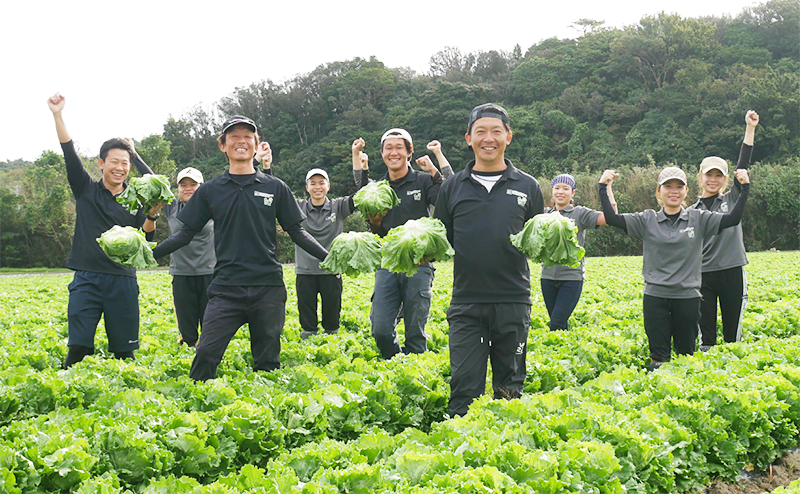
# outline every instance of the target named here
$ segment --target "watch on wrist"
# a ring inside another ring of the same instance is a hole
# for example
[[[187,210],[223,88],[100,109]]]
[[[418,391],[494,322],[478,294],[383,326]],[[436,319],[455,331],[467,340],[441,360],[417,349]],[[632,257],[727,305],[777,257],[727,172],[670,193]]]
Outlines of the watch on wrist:
[[[146,216],[147,219],[154,222],[159,218],[161,214],[160,215],[160,211],[159,213],[157,213],[155,217],[151,217],[148,213]]]

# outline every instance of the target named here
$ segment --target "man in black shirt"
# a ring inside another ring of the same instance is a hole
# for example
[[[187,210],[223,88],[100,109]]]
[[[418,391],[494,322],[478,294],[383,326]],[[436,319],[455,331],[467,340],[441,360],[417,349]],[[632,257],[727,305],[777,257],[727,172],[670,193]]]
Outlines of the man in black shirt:
[[[517,169],[504,156],[504,150],[512,139],[508,115],[502,107],[486,103],[472,110],[465,139],[476,155],[466,168],[444,183],[439,193],[434,215],[442,221],[448,231],[448,239],[455,250],[453,294],[448,312],[451,374],[450,416],[465,415],[471,402],[485,391],[488,356],[492,364],[494,397],[510,399],[521,396],[526,375],[525,364],[526,343],[530,324],[530,278],[527,258],[510,243],[510,235],[520,232],[527,220],[544,211],[543,197],[538,182],[531,176]]]
[[[280,338],[285,320],[286,289],[284,284],[282,267],[276,256],[276,219],[299,247],[322,261],[328,252],[299,225],[306,218],[297,205],[291,191],[285,183],[254,168],[253,161],[259,142],[256,124],[248,117],[234,116],[225,122],[218,140],[220,149],[228,158],[229,168],[224,174],[205,183],[199,188],[177,217],[184,224],[181,229],[155,248],[153,253],[156,258],[162,257],[188,244],[210,219],[214,222],[214,241],[217,261],[212,282],[208,289],[208,302],[190,373],[192,379],[203,381],[215,377],[217,368],[231,339],[242,325],[249,323],[254,370],[270,371],[280,367]]]
[[[137,156],[130,140],[117,138],[108,140],[101,146],[98,165],[103,175],[100,181],[93,178],[86,170],[76,152],[62,115],[66,99],[57,93],[48,99],[48,105],[54,116],[58,137],[64,154],[68,180],[76,202],[76,222],[72,246],[67,263],[68,268],[76,272],[69,286],[68,325],[68,352],[64,365],[68,367],[94,352],[94,338],[100,317],[104,317],[110,351],[118,358],[134,358],[133,351],[139,347],[139,322],[138,287],[135,268],[123,266],[110,260],[97,243],[97,238],[115,225],[136,227],[144,230],[148,240],[152,240],[159,207],[152,208],[146,216],[142,210],[133,215],[115,200],[124,191],[132,161],[141,174],[154,173]]]

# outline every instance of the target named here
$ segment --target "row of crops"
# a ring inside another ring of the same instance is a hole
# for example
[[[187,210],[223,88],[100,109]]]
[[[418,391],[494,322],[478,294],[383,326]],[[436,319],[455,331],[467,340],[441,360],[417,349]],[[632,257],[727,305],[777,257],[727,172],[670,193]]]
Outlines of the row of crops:
[[[280,371],[253,374],[246,328],[232,342],[214,381],[199,384],[188,379],[192,351],[176,345],[168,274],[140,273],[142,345],[135,361],[118,361],[104,356],[105,339],[101,327],[97,341],[98,354],[65,371],[59,369],[65,354],[67,276],[0,278],[0,492],[162,493],[209,492],[350,493],[391,492],[417,493],[526,492],[549,493],[697,492],[714,479],[735,480],[743,469],[761,470],[798,443],[800,432],[800,274],[798,253],[753,253],[748,271],[750,295],[743,343],[719,346],[707,354],[681,358],[653,373],[644,372],[647,352],[641,317],[641,258],[590,259],[583,297],[574,315],[572,332],[547,332],[547,312],[535,286],[525,397],[512,401],[479,399],[464,418],[447,419],[449,367],[445,313],[452,281],[452,265],[438,265],[428,332],[430,352],[382,360],[370,336],[368,318],[372,279],[366,276],[346,280],[341,334],[300,340],[295,307],[289,303]],[[290,301],[294,300],[291,269],[286,275]]]

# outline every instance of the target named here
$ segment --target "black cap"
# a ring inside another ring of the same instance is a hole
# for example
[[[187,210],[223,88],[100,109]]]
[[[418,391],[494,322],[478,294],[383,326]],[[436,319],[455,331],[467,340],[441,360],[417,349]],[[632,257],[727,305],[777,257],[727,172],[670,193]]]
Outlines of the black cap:
[[[487,103],[475,107],[471,112],[468,125],[468,132],[470,131],[473,124],[476,120],[484,117],[495,118],[499,119],[507,125],[511,124],[509,118],[507,111],[501,106],[491,103]]]
[[[226,121],[225,121],[222,127],[220,134],[221,135],[225,134],[230,128],[238,124],[244,124],[248,125],[252,128],[254,132],[257,132],[257,127],[254,121],[247,117],[239,115],[235,115]]]

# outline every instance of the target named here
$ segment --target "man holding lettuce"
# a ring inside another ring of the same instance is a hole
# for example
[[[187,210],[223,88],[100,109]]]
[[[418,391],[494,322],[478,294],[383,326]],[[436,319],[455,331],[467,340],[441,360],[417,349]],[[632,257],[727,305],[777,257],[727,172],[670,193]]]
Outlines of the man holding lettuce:
[[[538,182],[532,177],[516,168],[504,155],[505,148],[512,140],[509,118],[505,108],[490,103],[479,106],[472,110],[465,139],[474,152],[475,159],[441,187],[434,214],[446,227],[449,241],[455,250],[453,294],[448,312],[451,375],[450,416],[465,415],[471,402],[484,393],[487,373],[487,358],[491,359],[494,398],[514,399],[521,396],[526,373],[525,356],[531,309],[529,268],[526,256],[511,244],[510,235],[519,233],[528,219],[544,211],[543,197]]]
[[[48,99],[48,105],[54,116],[58,138],[64,154],[67,176],[76,204],[76,220],[72,246],[66,267],[76,272],[69,286],[68,319],[68,351],[64,364],[65,369],[94,353],[94,339],[100,316],[104,317],[109,349],[118,358],[134,358],[134,352],[139,346],[139,322],[138,287],[135,268],[124,266],[113,261],[104,253],[97,240],[104,233],[116,225],[144,229],[148,241],[153,239],[158,207],[150,208],[147,214],[142,210],[132,214],[115,199],[127,188],[126,180],[133,162],[141,175],[154,172],[138,158],[130,139],[113,138],[102,144],[97,162],[103,177],[99,181],[89,175],[77,153],[62,116],[65,103],[65,97],[57,93]]]
[[[429,315],[434,273],[434,266],[430,261],[420,266],[416,274],[410,278],[404,273],[395,273],[383,268],[376,272],[370,317],[372,332],[381,355],[387,359],[402,351],[409,353],[422,353],[427,350],[427,337],[425,333],[425,326]],[[442,161],[441,146],[434,151],[442,166],[441,175],[427,156],[418,159],[417,163],[424,172],[413,170],[410,163],[413,152],[413,142],[410,134],[404,129],[394,128],[384,133],[381,139],[381,154],[388,171],[385,178],[401,203],[380,215],[369,216],[370,231],[382,237],[386,236],[390,229],[402,225],[409,220],[430,216],[430,209],[436,202],[444,174],[452,175],[452,170],[446,160]],[[400,346],[396,329],[401,308],[403,315],[405,330],[405,350]],[[364,146],[364,139],[357,139],[352,146],[354,164]]]
[[[327,251],[300,226],[305,218],[288,186],[281,180],[264,174],[252,165],[260,141],[255,122],[249,118],[237,115],[224,122],[218,141],[219,149],[228,159],[229,168],[226,172],[200,186],[176,218],[184,225],[152,251],[156,258],[163,257],[186,245],[202,230],[209,220],[213,220],[214,242],[217,261],[212,282],[208,288],[208,301],[190,373],[191,379],[204,381],[213,378],[230,341],[241,326],[249,324],[254,370],[270,371],[280,367],[280,338],[285,320],[286,289],[283,280],[282,266],[275,256],[277,243],[276,220],[296,243],[319,260],[325,260]]]

